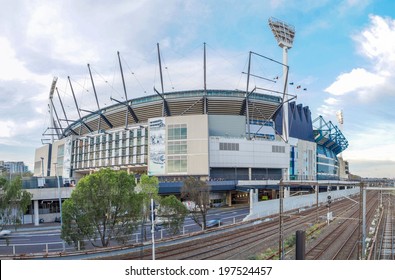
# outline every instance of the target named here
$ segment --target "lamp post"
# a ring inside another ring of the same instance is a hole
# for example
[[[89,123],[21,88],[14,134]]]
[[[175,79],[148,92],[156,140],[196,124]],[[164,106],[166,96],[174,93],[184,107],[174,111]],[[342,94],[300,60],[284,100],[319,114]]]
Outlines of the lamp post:
[[[57,170],[57,163],[53,163],[55,167],[55,175],[57,179],[58,196],[59,202],[60,218],[61,228],[62,226],[62,209],[61,194],[59,178]]]
[[[44,158],[42,157],[40,157],[41,161],[41,170],[42,178],[44,178]]]
[[[284,204],[283,206],[284,190],[284,186],[283,179],[281,179],[279,183],[279,258],[280,260],[284,260],[284,229],[283,212],[284,208],[283,210]]]
[[[151,224],[152,248],[152,260],[155,260],[155,217],[154,210],[155,212],[154,205],[154,200],[155,199],[151,198]]]

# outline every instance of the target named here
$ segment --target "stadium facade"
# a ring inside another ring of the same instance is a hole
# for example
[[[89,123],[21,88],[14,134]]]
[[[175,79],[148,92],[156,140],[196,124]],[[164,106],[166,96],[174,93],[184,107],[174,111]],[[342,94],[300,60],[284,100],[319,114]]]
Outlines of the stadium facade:
[[[340,180],[339,161],[336,155],[349,145],[337,127],[328,125],[321,117],[313,121],[308,107],[292,102],[288,104],[290,131],[288,144],[281,138],[282,106],[280,97],[258,93],[253,93],[246,98],[246,92],[229,90],[200,90],[166,93],[162,96],[153,95],[130,100],[126,103],[113,105],[85,116],[71,124],[61,132],[59,139],[36,149],[34,175],[38,178],[29,183],[37,201],[31,209],[50,208],[47,213],[57,213],[57,193],[56,188],[59,183],[62,200],[69,197],[74,185],[85,175],[106,167],[138,174],[146,173],[158,177],[160,181],[159,193],[164,195],[169,194],[179,194],[183,179],[192,176],[208,182],[211,186],[211,200],[214,206],[248,201],[249,189],[255,188],[268,198],[277,197],[278,183],[280,179],[298,182],[301,187],[321,179]],[[45,191],[46,187],[53,190],[51,194]],[[49,201],[51,205],[44,206]]]
[[[192,176],[208,182],[212,188],[210,196],[212,205],[226,205],[248,201],[251,190],[268,199],[277,197],[280,180],[296,186],[296,190],[318,186],[320,180],[339,180],[346,177],[344,165],[338,156],[349,144],[338,127],[320,117],[312,120],[310,107],[297,104],[284,92],[270,90],[261,92],[255,87],[252,91],[248,90],[249,71],[246,91],[234,90],[213,90],[207,89],[171,92],[164,92],[160,93],[154,88],[155,94],[132,99],[127,98],[125,85],[125,101],[117,101],[112,105],[100,109],[91,75],[92,83],[99,110],[81,116],[74,93],[73,94],[79,119],[75,121],[67,121],[67,127],[63,128],[53,105],[52,98],[56,80],[52,83],[50,99],[52,142],[36,149],[33,178],[23,184],[33,193],[34,201],[30,210],[34,215],[34,222],[38,224],[39,214],[46,212],[50,220],[57,215],[60,200],[68,198],[79,179],[102,168],[110,168],[136,174],[136,178],[145,173],[160,178],[159,194],[178,194],[185,178]],[[284,69],[287,77],[289,71],[285,64],[280,63]],[[286,193],[291,194],[289,187]]]

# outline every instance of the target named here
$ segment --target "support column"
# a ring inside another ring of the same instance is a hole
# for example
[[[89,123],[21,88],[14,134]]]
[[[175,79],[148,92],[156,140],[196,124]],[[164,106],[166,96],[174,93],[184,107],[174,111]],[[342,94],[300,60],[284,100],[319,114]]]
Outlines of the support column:
[[[316,200],[316,222],[318,222],[319,218],[319,185],[317,185],[313,188],[315,188]]]
[[[249,194],[249,201],[250,209],[250,213],[252,213],[253,209],[253,203],[254,205],[253,196],[253,189],[250,189]]]
[[[34,200],[34,225],[37,226],[39,225],[39,209],[38,200]]]
[[[228,191],[226,195],[226,202],[227,206],[232,206],[232,191]]]
[[[290,197],[290,187],[284,187],[284,198]]]
[[[362,221],[362,260],[366,259],[365,258],[366,244],[366,188],[363,188],[363,206],[362,204],[363,209],[362,216],[363,214]]]
[[[250,202],[250,212],[251,212],[255,203],[258,202],[258,190],[252,189],[251,188],[249,192],[250,196],[249,198]]]
[[[248,172],[249,180],[252,180],[252,168],[248,168]]]
[[[277,199],[277,194],[276,190],[273,189],[272,192],[272,197],[271,195],[272,199]]]

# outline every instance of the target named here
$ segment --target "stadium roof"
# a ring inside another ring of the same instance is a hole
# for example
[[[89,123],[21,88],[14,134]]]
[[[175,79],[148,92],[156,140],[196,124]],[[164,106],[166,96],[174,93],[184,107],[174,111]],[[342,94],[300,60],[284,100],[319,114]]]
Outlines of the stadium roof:
[[[77,120],[64,129],[62,137],[66,137],[70,135],[84,135],[95,131],[100,132],[119,127],[121,128],[130,125],[144,123],[150,118],[169,116],[196,115],[204,113],[204,103],[206,103],[207,114],[214,115],[246,115],[246,92],[237,90],[190,90],[192,91],[169,92],[162,95],[152,95],[129,100],[125,102],[118,102],[118,103],[88,114]],[[270,119],[281,104],[281,98],[276,96],[254,92],[248,96],[249,103],[250,117],[256,119]]]
[[[338,127],[333,125],[332,121],[326,122],[321,115],[313,121],[313,125],[315,142],[319,145],[323,146],[331,150],[336,154],[338,154],[345,150],[348,146],[348,142]]]

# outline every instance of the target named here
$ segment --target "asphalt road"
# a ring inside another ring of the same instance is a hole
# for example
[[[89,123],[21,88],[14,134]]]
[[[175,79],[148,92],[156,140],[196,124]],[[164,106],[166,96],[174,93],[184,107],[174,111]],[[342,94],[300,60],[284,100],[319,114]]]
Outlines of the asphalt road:
[[[59,252],[64,250],[69,251],[75,251],[74,247],[64,243],[60,237],[60,224],[42,224],[38,227],[30,226],[23,226],[16,231],[13,231],[9,237],[0,239],[0,260],[2,255],[17,255],[34,253]],[[248,204],[243,206],[219,208],[210,209],[206,220],[221,219],[221,225],[230,224],[241,221],[249,212]],[[189,233],[199,231],[202,229],[188,216],[185,220],[184,225],[183,233]],[[141,242],[141,228],[138,228],[131,238],[131,243]],[[166,230],[158,230],[155,234],[155,238],[158,240],[167,236]],[[149,241],[151,237],[150,226],[146,226],[147,233],[146,236]],[[93,248],[90,244],[86,248]]]

